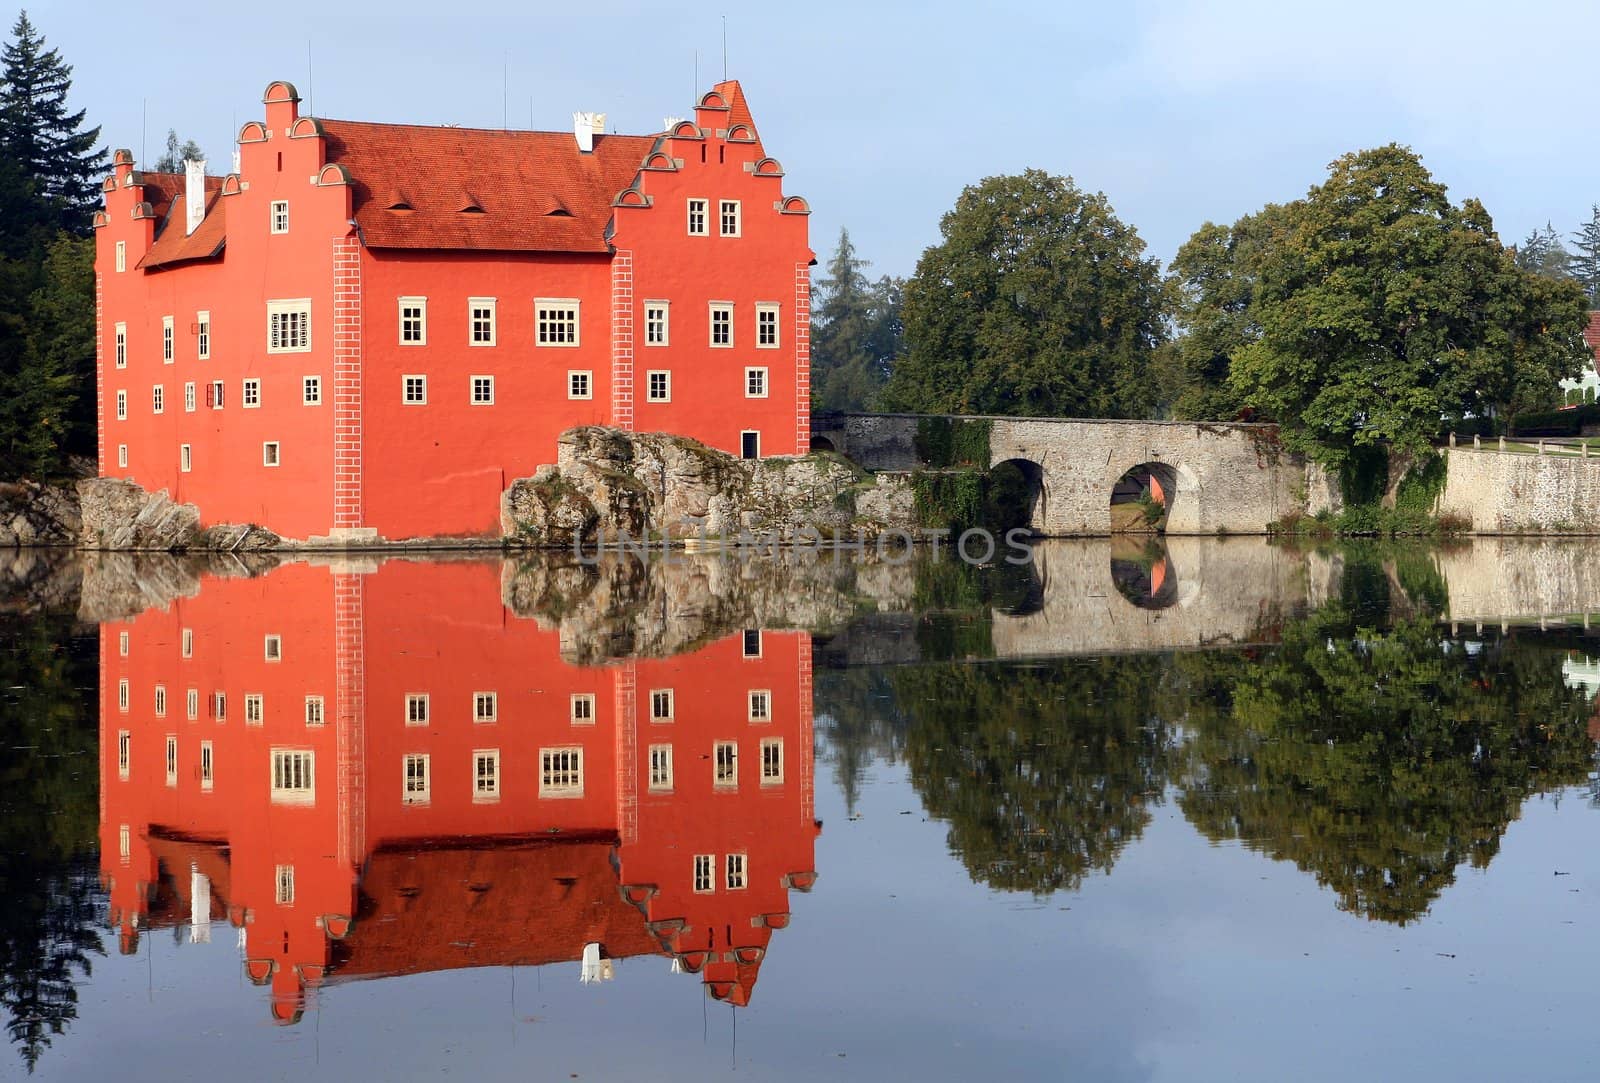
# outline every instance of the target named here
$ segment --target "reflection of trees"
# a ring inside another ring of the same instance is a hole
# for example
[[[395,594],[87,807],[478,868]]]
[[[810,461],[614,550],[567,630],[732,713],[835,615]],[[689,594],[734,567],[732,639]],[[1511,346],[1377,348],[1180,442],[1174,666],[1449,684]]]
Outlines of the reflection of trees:
[[[848,810],[854,813],[865,774],[873,762],[895,763],[901,756],[904,743],[905,720],[897,706],[890,681],[882,667],[860,667],[830,670],[818,669],[813,682],[817,732],[826,742],[825,756],[832,764]]]
[[[102,908],[94,859],[97,807],[96,733],[92,706],[81,693],[94,686],[93,640],[73,640],[66,618],[43,617],[24,623],[0,622],[0,782],[0,934],[0,1002],[9,1036],[30,1072],[49,1043],[76,1015],[76,982],[89,973],[90,958],[103,948],[95,924]]]

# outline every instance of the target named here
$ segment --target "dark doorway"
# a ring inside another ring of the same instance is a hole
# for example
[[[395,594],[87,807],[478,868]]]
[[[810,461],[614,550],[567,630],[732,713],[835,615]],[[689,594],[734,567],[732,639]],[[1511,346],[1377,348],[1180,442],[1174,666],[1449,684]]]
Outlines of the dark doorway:
[[[984,522],[990,529],[1001,535],[1014,528],[1027,528],[1037,530],[1043,517],[1043,475],[1041,466],[1029,459],[1006,459],[995,465],[988,474],[984,488]]]
[[[755,431],[744,431],[741,435],[741,458],[748,460],[760,459],[760,433]]]

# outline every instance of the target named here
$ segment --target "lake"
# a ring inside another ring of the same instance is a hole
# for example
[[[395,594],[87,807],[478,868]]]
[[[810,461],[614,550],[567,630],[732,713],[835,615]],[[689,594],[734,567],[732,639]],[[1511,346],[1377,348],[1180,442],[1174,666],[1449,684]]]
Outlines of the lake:
[[[1253,538],[1040,542],[1025,565],[973,566],[925,551],[908,560],[800,554],[483,558],[0,554],[0,1010],[0,1078],[101,1079],[864,1079],[1593,1079],[1600,1067],[1589,996],[1600,957],[1599,787],[1600,543],[1483,539],[1440,547],[1385,543],[1289,547]]]

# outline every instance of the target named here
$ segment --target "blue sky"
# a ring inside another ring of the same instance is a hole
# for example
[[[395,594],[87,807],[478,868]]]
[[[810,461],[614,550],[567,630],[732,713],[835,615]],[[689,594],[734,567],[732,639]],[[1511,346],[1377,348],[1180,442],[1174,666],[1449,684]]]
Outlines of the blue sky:
[[[1413,146],[1455,198],[1481,197],[1508,243],[1548,220],[1570,233],[1600,199],[1600,154],[1594,132],[1600,70],[1600,7],[1591,0],[1523,0],[1513,3],[1353,0],[1315,7],[1274,0],[1134,0],[1117,3],[829,3],[727,5],[729,74],[743,81],[768,151],[785,164],[787,189],[811,200],[813,246],[825,261],[843,225],[878,273],[909,274],[964,184],[1037,166],[1103,192],[1164,263],[1203,221],[1224,221],[1303,193],[1341,152],[1395,140]],[[74,103],[102,125],[107,143],[157,155],[168,127],[197,140],[224,172],[237,126],[259,115],[261,90],[275,77],[293,80],[326,117],[500,127],[508,98],[511,125],[567,129],[573,110],[606,111],[618,131],[646,132],[691,108],[697,49],[700,87],[721,76],[721,7],[620,1],[591,7],[483,0],[457,5],[351,2],[216,5],[183,0],[152,13],[122,4],[49,1],[30,5],[30,17],[75,67]],[[314,79],[307,79],[307,41],[314,57]]]

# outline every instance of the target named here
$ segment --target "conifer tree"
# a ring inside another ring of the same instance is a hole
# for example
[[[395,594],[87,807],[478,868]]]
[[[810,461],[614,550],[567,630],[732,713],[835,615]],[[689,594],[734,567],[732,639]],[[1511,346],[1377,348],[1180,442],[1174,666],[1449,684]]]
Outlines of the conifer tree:
[[[106,168],[105,149],[96,146],[100,127],[83,130],[85,111],[68,112],[67,97],[71,84],[72,67],[64,62],[56,49],[48,49],[24,10],[12,28],[12,39],[0,53],[0,154],[19,166],[24,176],[33,182],[54,225],[78,233],[86,233],[99,196],[98,183]]]
[[[828,277],[817,281],[817,302],[813,310],[812,379],[814,407],[823,410],[867,410],[874,406],[901,344],[900,298],[903,282],[886,275],[874,283],[862,273],[871,263],[857,257],[847,229],[841,229],[838,248],[827,266]]]
[[[168,173],[183,173],[184,163],[191,160],[198,161],[203,160],[205,154],[194,140],[181,140],[174,129],[168,129],[164,151],[153,167],[154,171]]]
[[[1590,220],[1583,225],[1573,237],[1573,250],[1570,260],[1571,274],[1584,288],[1592,308],[1600,308],[1600,205],[1592,205]]]

